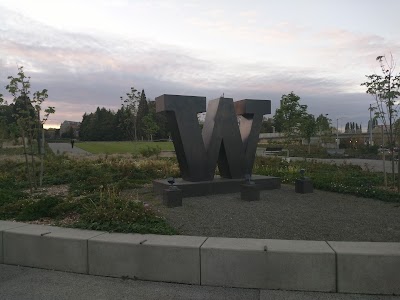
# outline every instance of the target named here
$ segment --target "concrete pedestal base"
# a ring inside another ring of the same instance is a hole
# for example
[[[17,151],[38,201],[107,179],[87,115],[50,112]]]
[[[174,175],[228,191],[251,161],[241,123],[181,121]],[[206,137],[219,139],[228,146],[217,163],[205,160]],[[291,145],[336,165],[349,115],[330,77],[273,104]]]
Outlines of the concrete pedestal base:
[[[303,179],[297,179],[295,182],[295,192],[304,194],[305,193],[313,193],[313,185],[311,180],[307,178]]]
[[[163,204],[168,207],[177,207],[182,206],[182,192],[180,189],[176,188],[168,188],[170,189],[165,189],[163,192]]]
[[[212,181],[192,182],[186,181],[181,178],[175,179],[174,185],[180,189],[184,198],[189,197],[202,196],[215,194],[240,193],[241,186],[244,182],[244,179],[228,179],[217,176]],[[252,175],[252,179],[259,188],[261,190],[265,190],[280,189],[281,185],[281,180],[277,177],[257,175]],[[153,180],[153,191],[158,194],[162,195],[164,190],[170,186],[166,179]]]
[[[248,201],[256,201],[260,200],[260,191],[258,185],[254,184],[242,184],[241,187],[241,200]]]

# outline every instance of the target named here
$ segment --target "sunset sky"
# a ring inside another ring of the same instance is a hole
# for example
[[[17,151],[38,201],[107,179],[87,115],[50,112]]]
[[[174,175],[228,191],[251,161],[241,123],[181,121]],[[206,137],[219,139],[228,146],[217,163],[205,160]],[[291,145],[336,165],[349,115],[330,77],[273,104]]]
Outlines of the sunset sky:
[[[133,86],[139,90],[144,89],[148,98],[153,99],[162,94],[177,94],[203,96],[213,100],[223,94],[236,100],[247,98],[272,100],[273,113],[278,106],[281,96],[292,91],[301,97],[301,102],[308,105],[310,112],[317,115],[328,113],[335,126],[338,117],[342,127],[346,121],[361,122],[365,131],[369,115],[368,108],[373,100],[360,85],[365,79],[365,75],[379,72],[379,66],[375,60],[378,55],[391,55],[400,62],[400,1],[394,0],[371,1],[367,0],[344,0],[326,1],[320,0],[240,1],[174,0],[58,1],[25,0],[13,1],[0,1],[0,92],[11,100],[4,88],[9,75],[16,75],[18,66],[24,66],[26,75],[31,76],[32,90],[49,89],[49,97],[44,106],[55,106],[57,113],[48,120],[48,125],[58,127],[63,120],[81,121],[84,112],[92,112],[99,106],[116,110],[121,106],[120,99]]]

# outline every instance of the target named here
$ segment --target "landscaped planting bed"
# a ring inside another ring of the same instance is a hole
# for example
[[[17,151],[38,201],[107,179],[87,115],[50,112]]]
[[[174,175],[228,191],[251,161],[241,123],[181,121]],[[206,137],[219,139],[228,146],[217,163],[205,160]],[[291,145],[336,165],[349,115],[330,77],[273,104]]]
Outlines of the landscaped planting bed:
[[[262,215],[252,219],[251,210],[268,211],[268,205],[275,203],[276,207],[269,209],[277,215],[286,213],[297,218],[310,218],[300,212],[308,211],[318,213],[315,206],[336,203],[331,210],[342,210],[346,199],[357,206],[351,206],[350,210],[361,211],[370,203],[369,207],[376,212],[380,211],[376,206],[384,206],[386,201],[391,203],[395,219],[398,210],[400,195],[392,190],[383,188],[383,174],[362,170],[359,166],[345,165],[339,166],[314,162],[298,161],[289,163],[275,157],[269,158],[257,157],[253,173],[281,177],[283,184],[292,184],[299,175],[299,169],[306,169],[306,175],[312,179],[317,190],[331,191],[322,195],[325,204],[319,203],[315,196],[303,195],[299,203],[289,201],[296,199],[293,186],[285,185],[282,191],[265,191],[259,204],[247,204],[240,201],[236,194],[225,196],[211,196],[206,199],[184,199],[183,207],[172,209],[163,207],[160,200],[151,192],[151,181],[156,178],[179,177],[179,169],[175,158],[146,158],[129,155],[112,155],[76,157],[63,155],[59,156],[48,155],[45,162],[45,174],[42,185],[31,196],[25,172],[23,159],[8,159],[4,155],[0,161],[0,219],[7,220],[27,221],[36,223],[110,231],[167,234],[198,234],[210,235],[208,231],[215,235],[237,236],[268,237],[279,238],[279,230],[272,230],[274,234],[269,234],[265,223],[257,223],[257,219],[262,219]],[[230,222],[250,224],[251,230],[235,233]],[[396,236],[397,228],[383,225]],[[243,222],[243,208],[250,213]],[[386,208],[380,212],[387,214],[392,210]],[[368,239],[367,235],[359,235],[362,240]],[[286,205],[278,199],[288,199]],[[289,234],[280,238],[297,237]],[[315,228],[321,228],[322,224],[314,224]],[[210,220],[208,216],[215,216],[214,221]],[[301,227],[301,220],[294,223]],[[296,207],[300,203],[304,204],[302,208]],[[320,213],[329,213],[321,208]],[[363,216],[354,213],[354,218]],[[277,198],[268,203],[270,197]],[[328,198],[333,198],[331,202],[326,202]],[[386,216],[381,216],[383,223]],[[263,207],[252,207],[263,204]],[[309,230],[311,226],[303,226]],[[261,235],[254,234],[257,230]],[[324,222],[322,217],[318,222]],[[278,226],[293,226],[281,224]],[[231,228],[233,233],[227,233]],[[314,235],[320,238],[324,235]],[[300,210],[297,215],[295,209]],[[211,200],[212,207],[208,206]],[[349,197],[344,194],[354,195]]]

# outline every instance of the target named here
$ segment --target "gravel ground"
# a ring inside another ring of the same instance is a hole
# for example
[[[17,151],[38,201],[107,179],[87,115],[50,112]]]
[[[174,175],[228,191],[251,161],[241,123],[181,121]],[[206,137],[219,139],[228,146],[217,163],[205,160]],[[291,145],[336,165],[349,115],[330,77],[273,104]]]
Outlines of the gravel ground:
[[[400,242],[400,203],[389,203],[347,195],[316,190],[311,194],[298,194],[294,192],[294,186],[282,185],[281,190],[261,191],[261,200],[250,202],[240,201],[240,193],[187,198],[183,199],[183,206],[175,208],[162,208],[161,210],[166,216],[169,222],[184,235],[247,238],[287,239],[298,240],[360,241],[385,241]]]

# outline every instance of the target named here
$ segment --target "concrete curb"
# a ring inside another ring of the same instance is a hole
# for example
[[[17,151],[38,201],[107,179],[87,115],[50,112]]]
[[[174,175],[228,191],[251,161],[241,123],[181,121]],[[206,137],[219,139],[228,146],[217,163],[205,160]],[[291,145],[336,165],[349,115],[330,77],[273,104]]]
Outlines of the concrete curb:
[[[221,238],[209,237],[148,235],[111,233],[0,221],[0,263],[49,269],[94,275],[118,277],[127,277],[145,280],[228,287],[333,292],[368,294],[400,294],[400,243],[340,242]]]

